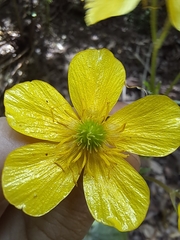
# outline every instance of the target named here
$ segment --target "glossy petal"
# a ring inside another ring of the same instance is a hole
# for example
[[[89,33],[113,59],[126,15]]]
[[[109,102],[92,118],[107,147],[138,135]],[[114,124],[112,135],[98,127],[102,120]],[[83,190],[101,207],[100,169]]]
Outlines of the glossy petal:
[[[166,0],[167,8],[169,17],[172,24],[176,29],[180,31],[180,0]]]
[[[178,229],[180,232],[180,203],[178,203],[177,211],[178,215]]]
[[[106,124],[108,133],[108,141],[125,151],[145,156],[164,156],[169,154],[175,150],[180,144],[180,107],[169,98],[165,96],[155,96],[146,96],[146,97],[136,101],[120,110],[107,120]]]
[[[113,55],[109,50],[105,49],[98,50],[92,49],[88,49],[77,54],[73,59],[70,64],[68,76],[70,96],[73,104],[75,108],[81,119],[88,118],[93,118],[101,122],[106,117],[117,101],[122,90],[125,80],[125,71],[123,66]]]
[[[131,11],[137,6],[140,1],[141,0],[85,0],[85,9],[87,9],[85,20],[87,25],[90,25],[110,17],[115,16],[123,15],[130,12]]]
[[[77,117],[69,104],[62,96],[59,92],[55,90],[52,86],[47,83],[42,81],[34,80],[35,81],[21,83],[17,85],[6,91],[4,101],[6,111],[5,112],[9,125],[14,129],[19,132],[24,134],[35,138],[57,142],[61,140],[63,135],[64,137],[72,135],[72,130],[74,126],[77,121]]]
[[[2,183],[4,194],[7,200],[13,205],[22,210],[26,213],[32,216],[39,216],[43,215],[48,212],[58,204],[62,200],[68,195],[74,186],[78,179],[81,171],[81,167],[76,163],[71,164],[70,169],[67,165],[67,161],[66,154],[57,155],[57,145],[53,143],[37,143],[22,147],[10,153],[5,161],[5,165],[3,170],[2,179]]]
[[[109,151],[109,157],[116,162],[108,167],[107,166],[102,159],[100,159],[99,155],[91,155],[90,159],[85,168],[84,173],[83,183],[85,195],[86,200],[90,211],[93,216],[96,220],[105,224],[116,228],[122,232],[126,231],[130,231],[138,227],[144,219],[146,215],[149,204],[149,190],[147,185],[143,178],[142,178],[132,166],[120,157],[116,156],[116,157],[111,154],[111,151]]]

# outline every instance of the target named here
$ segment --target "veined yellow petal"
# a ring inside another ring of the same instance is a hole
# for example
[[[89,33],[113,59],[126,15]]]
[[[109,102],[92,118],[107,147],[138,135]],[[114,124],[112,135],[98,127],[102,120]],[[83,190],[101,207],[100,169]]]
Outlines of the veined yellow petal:
[[[179,202],[177,207],[178,221],[178,229],[180,232],[180,204]]]
[[[113,16],[116,16],[123,15],[130,12],[131,11],[137,6],[140,1],[141,0],[85,0],[85,9],[87,9],[86,15],[85,18],[86,24],[89,25],[93,24],[97,22]]]
[[[9,202],[26,213],[32,216],[41,216],[48,212],[53,208],[68,195],[77,182],[82,169],[79,163],[71,163],[70,169],[67,165],[67,161],[66,154],[57,155],[57,145],[53,143],[37,143],[35,144],[27,145],[15,150],[9,154],[5,162],[5,163],[2,175],[2,184],[4,195]]]
[[[94,49],[88,49],[77,54],[73,59],[70,64],[68,76],[70,96],[73,104],[75,108],[81,119],[94,117],[97,121],[98,118],[100,122],[106,117],[117,101],[122,90],[125,80],[125,71],[123,66],[120,61],[117,60],[109,50],[105,49],[98,50]]]
[[[169,17],[172,24],[176,29],[180,31],[180,0],[166,0],[167,8]]]
[[[130,231],[138,227],[144,219],[146,215],[149,204],[149,190],[147,185],[143,178],[138,174],[128,162],[120,157],[116,156],[116,157],[111,154],[111,151],[109,151],[109,157],[116,163],[113,163],[108,167],[100,157],[96,154],[90,156],[90,159],[85,168],[84,173],[83,183],[86,201],[90,211],[92,215],[96,220],[105,224],[116,228],[122,232],[126,231]]]
[[[108,133],[108,141],[113,142],[116,146],[125,151],[134,153],[145,156],[164,156],[169,154],[179,147],[180,143],[180,110],[179,106],[166,96],[157,95],[155,96],[147,96],[131,104],[126,106],[122,109],[117,112],[113,115],[107,120],[106,125]]]
[[[24,134],[35,138],[57,142],[61,140],[63,135],[63,137],[72,135],[72,130],[74,126],[78,119],[72,108],[69,104],[57,90],[47,83],[42,81],[35,80],[31,82],[26,82],[18,84],[13,87],[5,92],[4,105],[5,103],[5,113],[8,122],[11,127],[17,131]]]

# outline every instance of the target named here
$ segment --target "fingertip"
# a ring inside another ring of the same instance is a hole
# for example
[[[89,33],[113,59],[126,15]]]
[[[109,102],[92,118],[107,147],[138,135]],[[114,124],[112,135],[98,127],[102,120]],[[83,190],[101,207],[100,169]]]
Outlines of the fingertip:
[[[139,172],[141,164],[140,157],[137,155],[132,153],[128,153],[129,155],[126,160],[128,161],[135,170]]]
[[[127,103],[121,102],[118,101],[111,111],[110,114],[111,115],[118,111],[119,110],[127,105]]]
[[[2,166],[8,154],[8,153],[17,148],[30,143],[36,142],[37,140],[19,133],[14,130],[9,126],[5,117],[0,117],[0,156],[0,169],[2,169]]]

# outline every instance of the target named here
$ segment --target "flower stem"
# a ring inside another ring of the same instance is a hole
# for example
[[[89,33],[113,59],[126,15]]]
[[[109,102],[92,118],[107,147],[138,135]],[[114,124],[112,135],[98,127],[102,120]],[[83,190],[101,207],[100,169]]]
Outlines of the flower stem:
[[[149,85],[150,91],[153,94],[159,93],[159,89],[157,89],[158,85],[155,80],[156,76],[157,60],[157,58],[158,52],[164,42],[166,37],[167,37],[171,24],[170,23],[169,18],[167,18],[161,33],[159,37],[157,37],[157,0],[152,0],[151,19],[151,31],[153,48],[152,52],[151,63],[151,76]]]
[[[150,23],[151,27],[151,32],[152,40],[153,44],[155,42],[157,37],[156,38],[157,32],[157,0],[152,0],[151,15]]]
[[[164,94],[167,95],[170,93],[173,88],[173,86],[177,84],[180,79],[180,71],[172,82],[169,87],[165,92]]]
[[[149,181],[154,182],[161,187],[168,193],[170,194],[172,190],[170,189],[172,188],[170,188],[166,185],[160,181],[152,177],[147,176],[143,176],[143,178]]]
[[[160,181],[152,177],[147,176],[143,176],[144,179],[148,181],[154,182],[155,183],[164,189],[169,195],[173,206],[175,210],[176,211],[177,211],[176,202],[176,197],[180,199],[180,190],[176,189],[172,189],[170,188],[166,185]]]

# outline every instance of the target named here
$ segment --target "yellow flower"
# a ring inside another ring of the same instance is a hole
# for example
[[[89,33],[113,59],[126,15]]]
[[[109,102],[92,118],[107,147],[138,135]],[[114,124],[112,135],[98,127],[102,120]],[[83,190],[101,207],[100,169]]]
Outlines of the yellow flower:
[[[180,232],[180,203],[179,203],[177,208],[178,220],[178,229]]]
[[[122,15],[126,14],[130,12],[138,5],[141,0],[85,0],[85,9],[87,9],[85,20],[88,26],[89,25],[90,25],[110,17]],[[167,7],[169,18],[171,22],[171,23],[176,29],[180,31],[180,0],[166,0]]]
[[[180,0],[166,0],[167,7],[169,18],[171,22],[171,23],[176,29],[180,31]]]
[[[105,224],[115,227],[121,231],[127,231],[137,228],[145,217],[149,203],[149,188],[144,180],[125,159],[128,155],[124,152],[129,152],[147,156],[163,156],[169,154],[179,146],[180,138],[180,109],[172,100],[165,96],[148,96],[125,107],[109,117],[109,113],[117,101],[125,82],[125,70],[121,63],[107,49],[97,50],[92,49],[80,52],[73,59],[69,68],[68,78],[70,95],[74,108],[49,84],[38,80],[18,84],[6,91],[4,100],[7,120],[10,126],[20,133],[39,139],[39,142],[21,147],[10,153],[5,162],[2,177],[2,183],[4,194],[10,203],[32,216],[40,216],[48,212],[61,202],[70,192],[77,183],[79,176],[83,172],[83,184],[86,201],[90,211],[96,220]]]

